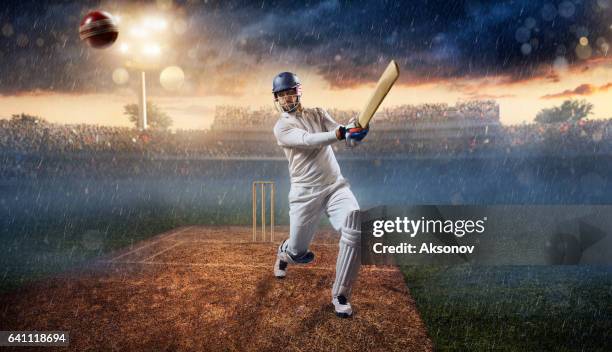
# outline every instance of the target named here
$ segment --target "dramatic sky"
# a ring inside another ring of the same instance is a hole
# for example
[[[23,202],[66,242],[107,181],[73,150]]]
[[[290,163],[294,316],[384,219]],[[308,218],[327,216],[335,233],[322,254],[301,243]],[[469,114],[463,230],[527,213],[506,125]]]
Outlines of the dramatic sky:
[[[128,125],[127,119],[122,115],[123,105],[137,101],[140,72],[128,61],[144,45],[159,45],[159,56],[151,62],[146,72],[149,99],[173,116],[177,128],[204,128],[209,127],[216,105],[229,104],[256,108],[271,105],[271,79],[278,72],[289,70],[298,73],[304,84],[305,105],[359,109],[374,83],[390,59],[398,60],[402,73],[399,83],[392,91],[383,106],[441,102],[450,103],[473,99],[496,99],[501,105],[502,122],[509,124],[532,120],[540,109],[560,104],[565,98],[586,99],[595,105],[594,118],[612,118],[612,61],[608,55],[612,32],[612,0],[414,1],[331,1],[313,2],[260,0],[251,2],[206,0],[176,1],[3,1],[0,5],[0,118],[23,112],[40,115],[51,121]],[[109,49],[91,49],[79,40],[78,29],[81,18],[92,9],[104,9],[119,18],[120,39]],[[150,25],[144,34],[135,32],[134,26],[148,20]],[[155,33],[155,23],[162,23]]]

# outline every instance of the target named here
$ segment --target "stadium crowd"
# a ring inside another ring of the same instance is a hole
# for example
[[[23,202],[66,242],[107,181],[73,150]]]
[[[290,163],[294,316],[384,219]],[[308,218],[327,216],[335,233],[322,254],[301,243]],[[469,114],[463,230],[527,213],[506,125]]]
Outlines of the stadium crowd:
[[[404,105],[383,110],[380,116],[373,120],[371,137],[357,150],[347,150],[340,144],[333,145],[340,157],[358,157],[362,158],[456,156],[482,154],[537,152],[553,154],[607,152],[611,150],[612,120],[580,120],[575,123],[562,123],[548,124],[538,123],[508,126],[499,125],[499,107],[493,101],[459,103],[452,107],[442,104]],[[15,155],[78,155],[86,157],[92,155],[111,155],[115,157],[129,156],[172,159],[191,158],[283,158],[282,150],[276,145],[271,129],[278,115],[270,109],[249,110],[235,107],[219,107],[216,112],[215,120],[210,130],[182,130],[172,131],[154,130],[140,131],[133,128],[78,124],[74,125],[48,123],[43,120],[17,118],[0,120],[0,152],[4,157],[4,168],[16,160]],[[426,131],[419,128],[419,120],[428,125],[433,121],[443,128],[445,121],[480,121],[476,128],[448,130],[443,134],[434,128]],[[339,121],[347,121],[356,115],[356,111],[330,110],[329,114]],[[254,128],[248,137],[243,133],[245,125]],[[384,130],[391,125],[392,131]]]
[[[449,121],[464,120],[491,121],[489,122],[499,121],[499,106],[495,101],[489,100],[484,101],[472,101],[460,102],[453,106],[444,103],[432,104],[408,105],[402,105],[382,110],[382,121],[387,123],[407,125],[413,125],[425,122],[437,124],[443,124]]]
[[[238,125],[242,128],[271,129],[278,117],[278,113],[271,109],[262,107],[256,110],[251,110],[247,108],[228,106],[218,106],[215,110],[215,118],[211,130],[219,131],[220,130],[236,130]]]

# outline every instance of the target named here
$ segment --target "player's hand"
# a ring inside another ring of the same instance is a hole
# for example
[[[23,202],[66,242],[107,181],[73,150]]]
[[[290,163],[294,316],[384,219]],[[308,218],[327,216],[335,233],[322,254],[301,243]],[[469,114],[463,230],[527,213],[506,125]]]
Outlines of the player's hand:
[[[355,147],[365,138],[370,129],[366,128],[357,127],[355,123],[353,121],[345,127],[345,135],[346,145],[349,147]]]

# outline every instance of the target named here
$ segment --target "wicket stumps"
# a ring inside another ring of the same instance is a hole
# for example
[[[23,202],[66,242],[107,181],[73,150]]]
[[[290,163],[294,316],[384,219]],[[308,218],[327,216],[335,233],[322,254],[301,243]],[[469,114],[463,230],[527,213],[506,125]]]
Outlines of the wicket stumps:
[[[259,192],[261,195],[261,238],[262,242],[266,242],[266,189],[270,188],[270,242],[274,242],[274,223],[275,193],[275,185],[273,181],[253,181],[252,186],[252,206],[253,228],[253,242],[257,242],[257,210],[258,206],[257,197]],[[260,192],[256,191],[259,187]]]

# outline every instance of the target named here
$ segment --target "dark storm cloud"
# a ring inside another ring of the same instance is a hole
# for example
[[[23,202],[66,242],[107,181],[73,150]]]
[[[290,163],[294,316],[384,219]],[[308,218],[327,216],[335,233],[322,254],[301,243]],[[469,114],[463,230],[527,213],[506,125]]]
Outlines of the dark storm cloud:
[[[592,42],[592,57],[604,54],[595,43],[600,38],[600,44],[610,40],[609,1],[562,1],[553,3],[529,0],[499,2],[487,1],[419,1],[405,2],[375,1],[347,2],[329,1],[296,8],[272,10],[247,26],[243,34],[248,40],[245,50],[254,55],[269,56],[270,48],[281,57],[284,51],[294,50],[301,54],[304,61],[315,66],[333,85],[344,86],[374,80],[391,57],[397,59],[407,74],[402,75],[405,83],[433,82],[453,77],[480,77],[492,75],[506,75],[509,81],[518,81],[551,74],[541,64],[551,64],[556,57],[563,56],[571,65],[578,60],[574,51],[580,37],[586,35]]]
[[[398,60],[403,71],[402,82],[408,84],[445,81],[451,78],[505,76],[508,81],[522,81],[536,77],[555,78],[549,67],[557,57],[563,57],[571,67],[582,60],[604,56],[610,37],[610,17],[612,4],[610,0],[568,0],[551,2],[528,0],[502,1],[336,1],[310,2],[288,1],[260,1],[254,2],[189,0],[174,3],[186,18],[189,28],[176,48],[173,58],[195,82],[207,81],[205,93],[229,94],[254,76],[260,64],[272,64],[280,69],[306,65],[315,69],[334,87],[349,87],[375,80],[390,58]],[[115,67],[105,62],[103,56],[79,43],[77,30],[79,21],[86,10],[109,4],[121,6],[126,2],[71,1],[4,1],[0,14],[0,93],[9,94],[39,90],[86,92],[112,89],[111,72]],[[589,39],[588,51],[575,52],[579,38],[584,36]]]

